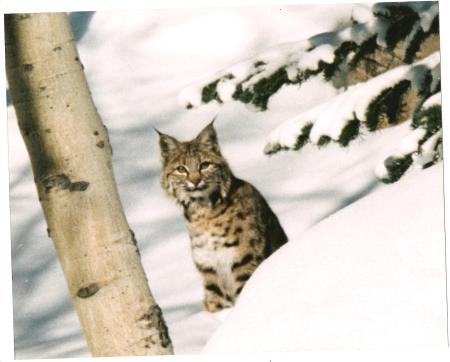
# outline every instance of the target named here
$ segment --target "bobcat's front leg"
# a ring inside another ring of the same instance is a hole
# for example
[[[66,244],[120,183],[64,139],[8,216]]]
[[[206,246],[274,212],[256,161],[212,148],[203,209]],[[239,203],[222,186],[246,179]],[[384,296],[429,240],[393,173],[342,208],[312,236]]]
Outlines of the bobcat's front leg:
[[[231,298],[222,290],[218,283],[217,276],[212,274],[204,275],[204,288],[205,292],[204,299],[204,306],[207,311],[212,312],[216,312],[228,307],[232,306]]]

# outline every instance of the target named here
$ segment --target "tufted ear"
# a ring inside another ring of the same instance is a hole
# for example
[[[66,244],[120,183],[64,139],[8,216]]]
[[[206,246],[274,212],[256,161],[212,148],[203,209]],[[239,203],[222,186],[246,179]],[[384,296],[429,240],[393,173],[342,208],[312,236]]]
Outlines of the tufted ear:
[[[198,144],[208,148],[209,149],[214,151],[220,153],[220,151],[218,143],[217,134],[213,125],[215,118],[196,136],[195,140]]]
[[[159,142],[161,154],[161,157],[163,161],[167,160],[168,156],[176,150],[178,149],[179,145],[179,141],[175,139],[175,138],[160,132],[156,128],[155,130],[159,135]]]

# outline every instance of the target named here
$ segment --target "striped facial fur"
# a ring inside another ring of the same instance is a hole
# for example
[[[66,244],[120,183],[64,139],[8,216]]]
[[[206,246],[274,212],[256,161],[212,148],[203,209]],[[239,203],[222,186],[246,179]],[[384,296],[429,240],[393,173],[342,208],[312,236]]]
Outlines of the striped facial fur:
[[[161,182],[163,189],[180,204],[186,206],[192,203],[197,203],[203,205],[217,203],[226,198],[231,184],[231,174],[228,166],[221,154],[217,142],[217,136],[211,123],[193,140],[189,142],[180,142],[168,135],[160,134],[160,140],[161,156],[163,167],[161,175]]]
[[[204,306],[207,311],[214,312],[233,305],[246,282],[259,264],[280,246],[287,242],[287,238],[277,218],[263,197],[251,184],[235,177],[221,154],[217,139],[217,134],[211,122],[195,139],[187,142],[181,142],[170,136],[159,133],[162,165],[161,180],[162,187],[183,209],[191,242],[192,254],[195,265],[203,277],[205,294]]]

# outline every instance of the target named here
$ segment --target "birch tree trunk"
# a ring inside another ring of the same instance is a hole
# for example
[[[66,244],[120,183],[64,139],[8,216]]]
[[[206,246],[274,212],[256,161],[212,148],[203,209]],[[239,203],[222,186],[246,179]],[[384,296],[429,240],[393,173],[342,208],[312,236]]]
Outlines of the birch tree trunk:
[[[124,215],[114,179],[111,160],[111,150],[106,129],[102,123],[91,97],[66,14],[62,13],[46,14],[17,14],[5,16],[5,32],[7,76],[14,105],[18,117],[20,129],[29,153],[40,201],[47,221],[49,234],[52,238],[92,356],[110,356],[172,354],[172,346],[160,309],[153,299],[141,263],[136,241]]]

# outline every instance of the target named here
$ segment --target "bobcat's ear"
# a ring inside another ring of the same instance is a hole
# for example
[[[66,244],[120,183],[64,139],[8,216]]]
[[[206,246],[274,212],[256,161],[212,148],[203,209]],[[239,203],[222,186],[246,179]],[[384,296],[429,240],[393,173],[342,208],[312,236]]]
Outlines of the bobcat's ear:
[[[179,144],[179,143],[175,138],[168,135],[162,133],[155,129],[155,130],[159,135],[159,142],[162,160],[166,160],[168,156],[178,148]]]
[[[217,134],[213,125],[215,118],[196,136],[195,140],[198,144],[202,145],[216,152],[220,153],[220,151],[218,143]]]

